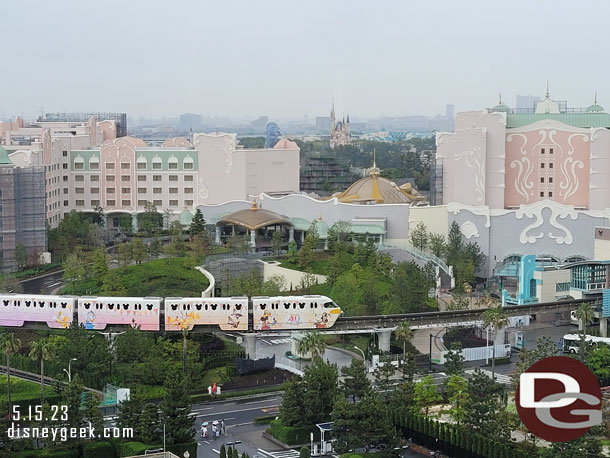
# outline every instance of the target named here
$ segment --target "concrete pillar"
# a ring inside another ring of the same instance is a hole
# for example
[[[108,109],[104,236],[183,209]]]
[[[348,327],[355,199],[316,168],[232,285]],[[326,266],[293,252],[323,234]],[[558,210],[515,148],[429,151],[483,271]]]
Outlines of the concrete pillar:
[[[134,232],[137,232],[138,228],[138,224],[137,215],[135,212],[133,215],[132,213],[132,227]]]
[[[301,242],[303,245],[305,238],[305,231],[301,231]]]
[[[289,238],[288,242],[294,242],[294,228],[291,227],[289,230]]]
[[[378,339],[378,346],[380,351],[388,353],[390,352],[390,342],[392,333],[392,329],[379,329],[375,330],[377,335]]]
[[[221,232],[221,228],[220,227],[216,227],[215,236],[215,243],[219,245],[220,243],[221,245],[221,240],[220,236]]]
[[[235,236],[235,226],[232,226],[232,234],[230,235]]]
[[[506,327],[498,329],[495,333],[494,344],[495,345],[504,345],[505,341]]]
[[[600,336],[603,337],[607,337],[608,325],[608,323],[607,318],[601,317],[599,318],[600,322]]]
[[[247,333],[242,335],[242,343],[245,349],[246,357],[250,359],[256,359],[256,333]]]
[[[328,238],[324,239],[324,250],[327,251],[329,249]]]
[[[250,230],[250,247],[255,248],[256,246],[256,230]]]

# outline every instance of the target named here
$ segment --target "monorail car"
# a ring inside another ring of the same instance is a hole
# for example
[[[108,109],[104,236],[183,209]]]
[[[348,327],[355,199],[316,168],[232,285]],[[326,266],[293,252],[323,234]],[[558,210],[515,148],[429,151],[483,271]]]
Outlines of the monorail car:
[[[70,326],[73,320],[76,298],[72,296],[40,295],[13,294],[2,294],[0,297],[0,326],[15,327],[19,327],[23,326],[25,322],[31,322],[46,323],[49,328],[66,328]]]
[[[252,297],[252,303],[254,322],[254,330],[273,330],[329,328],[333,326],[341,313],[339,306],[326,296],[314,295],[304,296],[278,296],[272,297],[264,296]]]
[[[165,331],[175,331],[186,329],[191,330],[196,325],[217,325],[223,330],[248,331],[248,297],[221,297],[201,298],[165,298]]]
[[[162,298],[150,297],[139,298],[135,297],[108,297],[86,296],[78,298],[78,323],[88,329],[103,330],[108,325],[128,325],[149,331],[160,331],[160,314]]]

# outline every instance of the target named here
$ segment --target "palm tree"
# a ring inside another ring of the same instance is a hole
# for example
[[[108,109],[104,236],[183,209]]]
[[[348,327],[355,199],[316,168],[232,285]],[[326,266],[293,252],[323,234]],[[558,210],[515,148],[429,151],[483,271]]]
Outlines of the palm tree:
[[[40,361],[40,372],[41,394],[41,404],[44,404],[44,362],[53,359],[56,355],[55,348],[49,340],[42,338],[32,343],[29,355],[31,359]]]
[[[395,331],[397,338],[403,341],[403,359],[406,354],[406,343],[412,339],[414,335],[414,331],[410,327],[410,323],[407,321],[403,321],[400,325]]]
[[[594,317],[594,311],[589,305],[585,303],[581,303],[576,312],[576,317],[580,320],[581,334],[581,339],[579,351],[581,361],[584,357],[584,351],[586,331],[587,327],[592,321]]]
[[[306,333],[304,337],[298,342],[298,352],[302,355],[310,353],[314,356],[319,356],[324,353],[326,347],[326,343],[319,332],[315,331]]]
[[[508,316],[503,310],[501,305],[493,308],[487,309],[482,315],[483,321],[486,327],[491,325],[496,333],[508,324]],[[495,380],[495,341],[494,341],[492,357],[492,379]]]
[[[186,377],[187,369],[187,348],[188,328],[186,327],[182,329],[183,339],[183,372]]]
[[[4,336],[1,347],[6,356],[7,376],[7,389],[8,401],[9,413],[13,412],[12,411],[11,398],[11,389],[10,366],[10,356],[17,353],[21,348],[21,343],[20,339],[16,337],[14,333],[9,333]]]

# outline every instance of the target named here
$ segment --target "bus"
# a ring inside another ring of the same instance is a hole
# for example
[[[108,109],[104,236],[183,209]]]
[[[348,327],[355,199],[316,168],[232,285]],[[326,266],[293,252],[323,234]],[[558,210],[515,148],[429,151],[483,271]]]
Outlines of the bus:
[[[570,312],[570,316],[571,324],[579,326],[580,325],[580,321],[577,317],[577,312],[578,311],[574,310]],[[595,316],[594,316],[590,324],[593,325],[598,325],[599,323],[599,317]]]
[[[579,343],[581,338],[581,334],[567,334],[563,336],[560,342],[560,346],[561,350],[565,353],[578,353]],[[608,345],[610,345],[610,338],[604,337],[598,337],[589,335],[585,335],[585,342],[589,342],[594,344],[601,343]]]

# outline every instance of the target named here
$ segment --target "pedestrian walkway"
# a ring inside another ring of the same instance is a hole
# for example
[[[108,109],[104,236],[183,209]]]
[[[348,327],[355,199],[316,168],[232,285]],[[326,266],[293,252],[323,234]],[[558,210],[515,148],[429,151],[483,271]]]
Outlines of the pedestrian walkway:
[[[495,381],[498,383],[507,385],[511,385],[513,384],[513,380],[510,376],[496,372],[495,375]],[[490,378],[492,378],[492,372],[488,370],[482,369],[480,369],[481,372]],[[470,369],[472,370],[466,370],[465,373],[470,375],[474,375],[475,370]]]
[[[258,456],[261,458],[298,458],[300,454],[297,450],[291,449],[279,451],[272,452],[268,452],[258,447],[258,451],[261,455]]]

